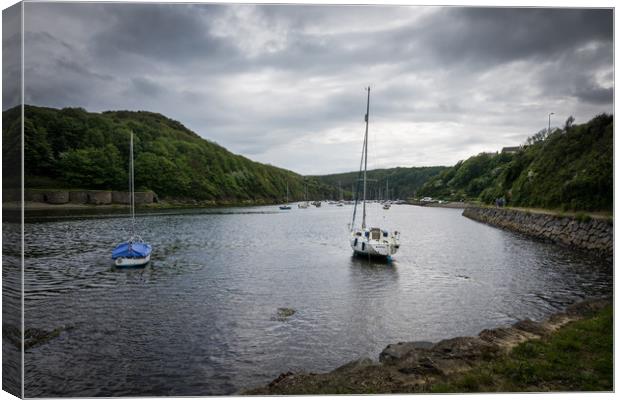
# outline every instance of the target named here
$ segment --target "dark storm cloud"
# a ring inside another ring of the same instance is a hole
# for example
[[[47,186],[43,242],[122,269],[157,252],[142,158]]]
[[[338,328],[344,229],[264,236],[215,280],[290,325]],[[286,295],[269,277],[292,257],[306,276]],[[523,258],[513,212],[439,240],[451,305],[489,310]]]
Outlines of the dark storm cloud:
[[[613,13],[609,10],[577,9],[443,8],[435,7],[158,4],[87,3],[28,3],[26,7],[26,101],[45,106],[81,106],[97,112],[109,109],[145,109],[160,112],[182,122],[205,137],[259,160],[310,174],[355,168],[357,156],[346,151],[358,147],[365,109],[364,86],[372,84],[372,132],[386,139],[377,143],[378,164],[450,164],[473,153],[496,150],[538,131],[552,109],[561,120],[572,114],[582,121],[603,111],[611,111],[613,87]],[[321,153],[324,162],[317,164],[315,154]]]
[[[452,8],[440,18],[420,28],[425,34],[425,41],[440,59],[450,62],[469,61],[477,64],[505,62],[535,58],[549,58],[593,41],[611,42],[613,30],[613,16],[609,10],[548,9],[474,8]]]
[[[160,94],[165,92],[165,88],[150,80],[145,78],[140,77],[136,77],[131,80],[132,85],[132,89],[136,91],[140,94],[147,96],[156,96]]]
[[[21,30],[20,5],[18,4],[3,10],[2,46],[3,62],[3,91],[2,96],[3,106],[3,110],[13,107],[21,103],[21,76],[20,72],[21,68]]]
[[[575,88],[575,96],[584,101],[595,104],[610,104],[613,100],[613,88],[606,88],[602,87],[596,83],[590,78],[585,78],[578,82]]]
[[[198,5],[188,5],[128,4],[119,4],[110,6],[109,13],[110,29],[103,30],[92,38],[93,53],[105,57],[121,57],[127,54],[138,55],[166,63],[181,63],[194,59],[211,59],[224,56],[229,57],[234,56],[234,48],[224,41],[212,35],[209,31],[208,21],[211,16],[217,12],[218,8]]]

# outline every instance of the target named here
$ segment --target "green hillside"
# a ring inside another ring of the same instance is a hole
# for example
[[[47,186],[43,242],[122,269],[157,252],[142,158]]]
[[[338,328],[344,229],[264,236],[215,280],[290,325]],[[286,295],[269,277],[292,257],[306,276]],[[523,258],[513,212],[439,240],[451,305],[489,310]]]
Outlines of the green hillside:
[[[445,167],[437,166],[435,167],[401,167],[385,169],[377,169],[366,172],[369,180],[367,187],[368,194],[368,198],[373,199],[386,199],[386,181],[389,189],[389,199],[406,199],[414,196],[424,183],[449,167]],[[358,179],[358,172],[350,172],[346,173],[334,174],[319,176],[314,176],[311,178],[316,179],[325,184],[336,188],[336,191],[331,198],[339,198],[338,189],[339,185],[342,189],[345,199],[351,199],[351,195],[355,188],[354,184]]]
[[[573,125],[571,116],[562,129],[557,129],[548,134],[545,129],[534,135],[515,153],[482,153],[460,162],[429,180],[420,190],[418,195],[451,200],[461,199],[478,200],[492,204],[496,198],[504,197],[509,205],[518,206],[570,210],[609,211],[613,209],[613,116],[601,114],[585,124]]]
[[[272,202],[283,201],[288,181],[291,200],[303,199],[306,183],[310,199],[324,198],[335,190],[316,179],[308,178],[287,170],[255,162],[230,152],[215,143],[205,140],[176,121],[159,114],[149,112],[113,111],[93,114],[80,108],[57,109],[26,106],[24,123],[25,159],[25,186],[31,188],[72,188],[126,190],[128,179],[127,173],[130,131],[134,131],[135,183],[137,189],[151,189],[164,198],[210,200],[225,202],[255,201],[260,202]],[[19,162],[19,107],[3,112],[3,155],[5,172]],[[11,183],[5,173],[5,187]]]

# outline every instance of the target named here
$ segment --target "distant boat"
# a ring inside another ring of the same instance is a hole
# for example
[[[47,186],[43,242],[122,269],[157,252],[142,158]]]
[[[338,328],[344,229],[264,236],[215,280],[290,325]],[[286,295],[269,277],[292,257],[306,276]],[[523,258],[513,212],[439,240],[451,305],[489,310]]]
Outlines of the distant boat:
[[[288,182],[286,182],[286,204],[279,207],[281,211],[282,210],[291,210],[291,206],[288,203],[288,197],[289,191],[288,186]]]
[[[400,246],[399,240],[400,236],[398,231],[389,232],[387,229],[383,229],[379,227],[366,227],[367,168],[368,142],[369,106],[370,87],[367,87],[367,110],[365,120],[366,124],[359,175],[363,175],[363,199],[362,197],[363,213],[362,220],[360,229],[355,227],[355,222],[357,206],[357,190],[356,193],[356,198],[351,225],[351,234],[350,243],[355,255],[373,256],[391,259],[391,256],[397,252]]]
[[[383,205],[383,209],[385,210],[389,210],[391,206],[391,203],[389,199],[389,181],[387,177],[386,178],[386,199]]]
[[[321,207],[321,201],[312,201],[314,202],[310,203],[316,207]]]
[[[112,253],[112,258],[116,267],[137,267],[145,265],[149,262],[152,249],[151,245],[143,241],[141,237],[136,233],[135,218],[134,168],[133,161],[133,132],[131,132],[130,137],[129,168],[129,188],[130,196],[129,200],[130,206],[131,228],[131,236],[128,240],[117,245]]]
[[[306,209],[309,207],[309,203],[307,199],[307,184],[305,187],[305,201],[298,203],[298,208],[302,209]]]

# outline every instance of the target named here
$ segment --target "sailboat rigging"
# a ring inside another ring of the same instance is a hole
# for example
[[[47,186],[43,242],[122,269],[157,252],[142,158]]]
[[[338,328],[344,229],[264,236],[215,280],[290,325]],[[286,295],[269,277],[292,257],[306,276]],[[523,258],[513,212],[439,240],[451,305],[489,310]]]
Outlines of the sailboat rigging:
[[[385,199],[383,203],[383,209],[386,210],[390,209],[391,205],[389,194],[389,178],[386,177],[386,192]]]
[[[116,267],[136,267],[146,265],[150,260],[151,253],[152,249],[151,245],[143,241],[141,237],[136,233],[135,212],[135,199],[134,176],[133,145],[133,130],[130,135],[129,170],[129,198],[131,225],[131,236],[128,240],[117,245],[112,253],[112,258]]]
[[[366,123],[362,153],[362,157],[360,161],[360,170],[358,177],[358,185],[351,224],[351,233],[350,244],[355,254],[358,255],[372,256],[391,259],[391,256],[397,252],[400,246],[399,240],[400,236],[398,231],[389,232],[388,230],[377,227],[367,227],[366,222],[367,212],[366,208],[367,196],[368,132],[369,122],[369,110],[370,86],[367,89],[367,108],[365,118]],[[362,218],[361,227],[355,228],[356,213],[358,203],[359,181],[363,182],[362,213]],[[359,179],[360,175],[363,179]]]
[[[304,201],[299,203],[298,204],[298,208],[303,209],[307,209],[309,206],[308,197],[307,184],[305,185],[304,196]]]
[[[288,182],[286,182],[286,200],[285,204],[279,207],[282,210],[291,210],[291,206],[289,205],[288,194],[289,196]]]

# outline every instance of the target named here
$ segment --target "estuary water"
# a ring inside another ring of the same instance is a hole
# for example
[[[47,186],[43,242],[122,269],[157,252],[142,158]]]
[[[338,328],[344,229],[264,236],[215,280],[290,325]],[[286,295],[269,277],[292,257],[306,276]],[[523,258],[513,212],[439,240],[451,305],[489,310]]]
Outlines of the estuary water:
[[[595,259],[552,244],[538,242],[461,217],[462,210],[395,205],[388,211],[373,203],[368,210],[370,224],[401,231],[401,248],[390,265],[352,257],[347,234],[353,206],[338,207],[324,203],[322,207],[281,211],[276,206],[166,212],[138,215],[138,224],[144,238],[154,246],[152,262],[143,269],[114,269],[109,256],[116,242],[127,237],[128,220],[122,215],[101,215],[96,218],[44,218],[26,223],[25,328],[54,329],[68,326],[58,337],[25,351],[25,391],[26,397],[164,395],[221,395],[267,383],[286,370],[324,372],[362,356],[376,359],[381,350],[391,342],[419,340],[434,341],[456,336],[474,335],[483,329],[510,324],[522,318],[541,319],[585,297],[612,293],[611,269]],[[294,315],[281,319],[277,308],[294,308]]]

